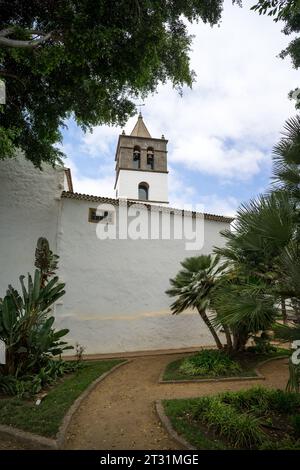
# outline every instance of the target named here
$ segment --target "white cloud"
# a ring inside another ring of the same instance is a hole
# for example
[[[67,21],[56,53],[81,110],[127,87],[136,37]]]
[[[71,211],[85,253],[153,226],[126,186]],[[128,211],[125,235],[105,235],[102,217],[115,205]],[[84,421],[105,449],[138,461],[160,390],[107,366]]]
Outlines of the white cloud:
[[[236,212],[239,202],[235,197],[229,196],[222,198],[216,194],[209,194],[211,195],[201,197],[199,203],[203,205],[203,210],[207,213],[220,215],[231,216],[235,217]]]
[[[267,158],[262,151],[258,150],[253,144],[242,148],[235,147],[231,148],[227,148],[225,143],[213,136],[209,137],[196,135],[191,137],[188,141],[182,139],[178,140],[172,154],[172,161],[183,164],[190,169],[213,175],[222,176],[229,178],[236,178],[240,180],[247,179],[256,174],[260,171],[260,164]]]
[[[195,188],[191,186],[186,184],[176,170],[171,166],[169,166],[168,184],[169,188],[169,203],[170,207],[176,207],[180,208],[189,203],[195,199],[197,193]]]
[[[114,186],[115,180],[115,176],[113,171],[107,171],[103,170],[103,167],[100,167],[98,172],[92,177],[88,177],[83,175],[74,161],[72,157],[75,152],[75,148],[70,145],[66,145],[63,150],[69,154],[68,162],[68,166],[71,170],[74,191],[79,193],[98,196],[112,197],[113,199],[115,196]]]
[[[214,214],[233,216],[236,214],[236,210],[240,202],[235,198],[231,196],[221,197],[216,194],[202,195],[199,196],[195,187],[186,185],[186,184],[175,169],[171,167],[169,175],[169,202],[170,207],[183,208]],[[190,204],[190,208],[185,206]]]
[[[258,15],[248,9],[251,2],[244,2],[244,8],[229,5],[232,2],[226,2],[221,26],[212,28],[201,23],[190,26],[190,32],[195,35],[191,57],[191,65],[198,75],[192,91],[185,89],[182,99],[170,85],[161,86],[157,93],[147,99],[144,110],[146,123],[153,136],[159,137],[163,132],[170,141],[169,162],[176,162],[200,172],[240,180],[253,177],[259,172],[262,164],[269,159],[267,154],[278,137],[279,132],[285,119],[294,113],[294,104],[287,99],[287,91],[298,84],[298,73],[294,70],[288,60],[283,61],[276,56],[292,38],[284,36],[281,32],[282,25],[274,23],[271,18]],[[120,128],[102,126],[95,128],[94,133],[85,135],[82,139],[82,148],[91,156],[102,158],[108,153],[112,144],[116,144]],[[131,132],[136,118],[131,118],[127,124],[126,131]],[[233,148],[227,148],[226,143],[228,139],[234,142]]]
[[[153,137],[160,137],[162,133],[169,139],[168,163],[181,169],[177,174],[170,172],[170,202],[177,206],[190,201],[199,199],[199,189],[192,188],[183,178],[185,168],[202,175],[219,177],[220,184],[230,181],[243,182],[252,179],[270,165],[271,148],[277,140],[285,120],[295,113],[294,103],[288,100],[287,95],[290,89],[299,86],[298,72],[293,69],[289,60],[280,60],[277,55],[292,39],[281,32],[282,24],[273,22],[272,18],[252,12],[248,8],[254,3],[246,0],[242,9],[226,1],[221,26],[212,28],[201,23],[190,26],[190,32],[195,35],[191,57],[191,65],[198,75],[192,91],[185,88],[182,98],[169,84],[159,87],[158,92],[145,100],[146,105],[143,109],[145,123]],[[74,176],[76,189],[103,195],[113,194],[113,185],[114,153],[121,128],[102,126],[94,129],[93,134],[82,135],[79,150],[87,156],[99,161],[99,170],[93,178],[80,177],[81,164]],[[208,205],[208,211],[232,214],[239,202],[230,195],[224,199],[219,196],[216,189],[212,195],[200,194],[200,198]],[[126,133],[130,133],[136,121],[136,117],[129,120],[125,128]]]
[[[77,171],[76,173],[72,172],[72,176],[74,187],[75,192],[79,192],[79,193],[98,196],[102,196],[114,198],[115,197],[114,184],[114,177],[92,178],[79,176]]]
[[[111,143],[115,142],[115,147],[117,144],[117,139],[120,132],[120,128],[109,126],[99,126],[94,128],[92,133],[88,132],[82,135],[81,150],[88,154],[89,156],[102,159],[109,155]]]

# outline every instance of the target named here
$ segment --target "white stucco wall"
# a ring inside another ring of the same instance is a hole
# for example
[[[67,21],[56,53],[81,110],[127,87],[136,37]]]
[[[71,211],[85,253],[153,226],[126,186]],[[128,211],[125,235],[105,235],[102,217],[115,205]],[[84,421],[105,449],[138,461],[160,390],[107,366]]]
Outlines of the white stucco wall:
[[[162,173],[146,171],[133,171],[120,169],[116,187],[118,196],[120,198],[135,199],[139,199],[138,192],[138,187],[141,182],[146,182],[149,186],[149,193],[148,197],[150,201],[168,202],[168,173]]]
[[[22,157],[15,159],[0,160],[0,283],[0,298],[4,295],[9,283],[19,288],[19,275],[34,271],[34,256],[37,239],[41,236],[47,237],[52,248],[55,252],[59,209],[61,192],[64,188],[64,169],[56,170],[49,166],[45,167],[43,172],[35,168],[32,163]]]
[[[172,316],[169,309],[170,300],[164,292],[169,286],[169,278],[175,275],[180,267],[180,260],[200,253],[185,251],[185,240],[99,240],[96,236],[96,224],[88,223],[88,211],[90,207],[97,207],[97,203],[71,199],[60,199],[61,192],[65,187],[63,169],[45,168],[43,174],[22,157],[21,159],[0,161],[0,296],[3,296],[9,282],[19,288],[19,275],[33,272],[34,254],[37,239],[41,236],[47,237],[54,252],[60,255],[59,275],[66,284],[66,294],[55,307],[56,325],[70,328],[69,341],[73,344],[77,341],[87,348],[86,353],[101,353],[178,348],[212,344],[211,337],[196,312],[186,312],[178,316]],[[223,243],[218,232],[229,224],[206,220],[205,225],[205,245],[201,252],[209,254],[214,246]]]
[[[199,252],[186,251],[184,240],[99,240],[96,235],[96,224],[88,223],[88,208],[97,207],[96,203],[70,199],[63,199],[62,221],[59,248],[61,259],[61,275],[66,284],[66,294],[61,304],[57,306],[57,320],[60,326],[71,328],[70,338],[86,346],[89,353],[102,353],[177,348],[213,344],[210,335],[196,312],[186,312],[178,316],[172,316],[169,309],[171,300],[164,292],[169,286],[169,278],[174,276],[180,267],[180,263],[185,257],[198,255]],[[210,253],[214,245],[223,243],[218,232],[229,224],[205,220],[205,246],[200,252]]]

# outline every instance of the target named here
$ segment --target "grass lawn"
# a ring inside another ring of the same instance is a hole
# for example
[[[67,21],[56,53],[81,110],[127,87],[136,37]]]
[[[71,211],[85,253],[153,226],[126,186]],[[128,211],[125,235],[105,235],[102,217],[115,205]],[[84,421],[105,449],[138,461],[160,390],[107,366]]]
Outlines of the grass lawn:
[[[300,394],[294,393],[289,393],[279,390],[270,390],[259,387],[237,392],[228,392],[213,396],[209,396],[192,399],[168,400],[163,401],[165,412],[169,418],[175,430],[196,448],[208,450],[225,449],[300,449]]]
[[[96,379],[104,373],[123,361],[121,360],[108,360],[104,361],[96,361],[84,362],[83,368],[55,385],[50,389],[48,395],[44,398],[39,406],[35,406],[35,399],[27,400],[14,397],[4,398],[0,399],[0,424],[9,425],[34,433],[48,437],[55,438],[61,424],[64,416],[72,404],[85,389]]]
[[[188,355],[178,360],[171,362],[167,365],[163,375],[163,380],[188,380],[209,379],[213,379],[229,377],[254,377],[257,375],[255,369],[259,363],[265,360],[283,356],[288,356],[292,353],[287,349],[277,348],[278,351],[266,354],[243,353],[235,357],[235,360],[239,366],[239,370],[232,372],[232,370],[227,373],[223,371],[220,374],[212,372],[206,374],[196,375],[191,375],[180,369],[184,361],[188,358],[194,357],[194,355]]]

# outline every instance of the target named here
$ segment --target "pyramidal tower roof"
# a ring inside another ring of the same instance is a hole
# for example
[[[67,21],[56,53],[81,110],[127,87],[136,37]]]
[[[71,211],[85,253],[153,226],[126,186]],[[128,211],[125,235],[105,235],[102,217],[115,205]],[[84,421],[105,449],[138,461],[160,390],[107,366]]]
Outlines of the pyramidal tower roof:
[[[143,120],[142,114],[140,112],[138,118],[138,119],[130,135],[133,136],[138,137],[151,138],[151,136]]]

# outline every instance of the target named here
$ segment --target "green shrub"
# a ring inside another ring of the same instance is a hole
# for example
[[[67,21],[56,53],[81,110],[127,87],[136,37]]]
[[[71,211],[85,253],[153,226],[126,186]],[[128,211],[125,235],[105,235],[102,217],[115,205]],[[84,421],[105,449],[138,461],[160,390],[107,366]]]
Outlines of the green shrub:
[[[289,438],[285,438],[285,439],[277,441],[276,442],[268,440],[264,441],[262,445],[259,446],[259,450],[300,450],[300,442],[299,440],[295,442]]]
[[[233,447],[248,449],[261,445],[265,438],[265,435],[261,429],[259,419],[249,414],[244,414],[239,412],[232,406],[221,401],[219,397],[202,397],[197,403],[197,409],[194,410],[194,418],[196,418],[215,430],[219,435],[225,437]]]
[[[44,366],[40,368],[39,372],[33,375],[28,374],[19,378],[11,375],[0,375],[0,392],[7,395],[17,396],[21,398],[28,398],[40,392],[45,386],[50,385],[57,381],[61,377],[68,373],[74,372],[84,366],[82,362],[68,362],[61,360],[57,361],[49,359]]]
[[[260,387],[254,387],[250,389],[234,392],[226,392],[220,395],[222,402],[232,405],[239,410],[252,410],[258,409],[261,411],[266,411],[269,407],[269,392],[267,389]]]
[[[223,351],[215,350],[210,350],[206,349],[199,352],[193,356],[185,359],[179,367],[179,371],[187,375],[196,376],[219,376],[238,375],[242,370],[240,365],[227,354]]]
[[[300,405],[300,394],[278,390],[267,389],[262,387],[253,387],[253,388],[236,392],[225,392],[220,395],[222,402],[232,405],[240,410],[245,410],[265,412],[270,411],[275,411],[280,413],[289,414],[294,413]]]
[[[270,343],[270,339],[269,335],[265,332],[264,332],[259,336],[253,336],[253,338],[255,345],[247,348],[248,351],[251,352],[258,354],[270,354],[274,352],[276,352],[277,348],[273,345]]]
[[[293,392],[286,392],[282,390],[270,390],[270,408],[275,411],[283,413],[290,414],[295,413],[296,409],[300,406],[300,394]]]
[[[274,450],[300,449],[300,395],[296,393],[291,393],[280,390],[268,389],[261,387],[254,387],[250,389],[233,392],[224,392],[214,396],[205,396],[197,398],[180,400],[167,400],[165,407],[167,413],[178,432],[185,429],[185,437],[199,448],[211,449],[215,448],[215,443],[219,442],[227,448]],[[190,440],[189,435],[193,435],[195,429],[200,437],[199,444]],[[279,433],[269,432],[265,426],[277,429],[277,421],[278,417],[280,421]],[[204,442],[201,436],[205,437]]]
[[[298,439],[300,439],[300,414],[292,416],[291,421],[294,431],[295,437]]]
[[[4,298],[0,300],[0,339],[4,342],[6,349],[6,363],[0,366],[0,372],[4,375],[13,375],[17,378],[29,373],[35,373],[40,369],[47,358],[60,355],[65,349],[73,349],[62,339],[70,330],[64,329],[58,331],[54,330],[54,317],[49,315],[53,304],[64,295],[64,284],[59,282],[59,278],[55,276],[50,279],[57,267],[57,256],[52,253],[46,239],[39,239],[37,248],[35,264],[37,268],[33,277],[29,273],[25,284],[25,276],[20,276],[21,289],[20,293],[10,285]]]

